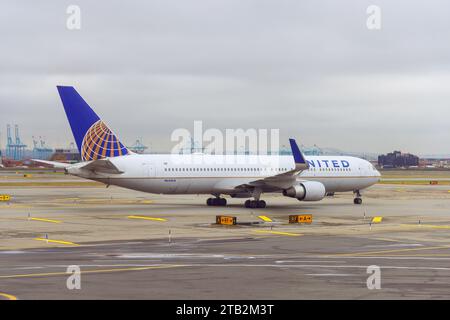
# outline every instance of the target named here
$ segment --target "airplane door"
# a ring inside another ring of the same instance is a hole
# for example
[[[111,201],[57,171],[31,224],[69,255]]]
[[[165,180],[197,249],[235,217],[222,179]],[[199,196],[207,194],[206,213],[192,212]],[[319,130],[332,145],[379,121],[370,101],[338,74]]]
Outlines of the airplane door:
[[[156,174],[155,165],[151,163],[144,163],[142,164],[143,170],[143,175],[147,177],[154,177]]]

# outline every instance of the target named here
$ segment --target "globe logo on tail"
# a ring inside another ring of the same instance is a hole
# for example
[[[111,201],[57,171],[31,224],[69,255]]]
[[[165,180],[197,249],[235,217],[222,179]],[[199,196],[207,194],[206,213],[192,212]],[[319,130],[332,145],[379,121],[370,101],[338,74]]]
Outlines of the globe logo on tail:
[[[99,120],[93,124],[86,133],[82,141],[81,154],[83,161],[86,161],[102,159],[108,157],[115,157],[125,155],[131,152],[123,145],[106,125],[103,121]]]

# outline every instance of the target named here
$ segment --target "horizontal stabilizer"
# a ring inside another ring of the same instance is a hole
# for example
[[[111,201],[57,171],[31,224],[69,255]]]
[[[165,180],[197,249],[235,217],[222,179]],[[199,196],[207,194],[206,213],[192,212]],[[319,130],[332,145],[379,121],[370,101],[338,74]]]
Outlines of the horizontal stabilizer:
[[[92,161],[81,167],[79,169],[92,171],[94,172],[112,174],[120,174],[124,172],[120,170],[108,159],[99,159],[101,160],[96,160]]]
[[[55,168],[66,168],[70,166],[72,165],[68,163],[63,163],[54,161],[50,161],[37,159],[30,159],[34,162],[50,165],[54,167]]]

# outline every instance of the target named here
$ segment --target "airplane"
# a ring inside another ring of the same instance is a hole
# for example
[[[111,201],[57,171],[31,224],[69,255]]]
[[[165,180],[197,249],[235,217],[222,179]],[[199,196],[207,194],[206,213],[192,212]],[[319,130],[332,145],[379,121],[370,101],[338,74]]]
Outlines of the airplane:
[[[289,139],[292,155],[255,155],[163,154],[137,154],[129,150],[91,108],[72,86],[56,86],[81,156],[82,162],[71,164],[50,161],[34,160],[64,169],[67,174],[101,182],[108,186],[112,185],[155,194],[205,194],[214,196],[206,200],[207,206],[226,206],[227,200],[221,195],[227,195],[233,198],[245,198],[245,208],[265,208],[267,203],[260,196],[265,193],[278,193],[302,201],[318,201],[337,192],[354,192],[354,204],[362,204],[361,190],[369,187],[380,180],[380,174],[371,163],[363,159],[347,156],[304,156],[294,139]]]

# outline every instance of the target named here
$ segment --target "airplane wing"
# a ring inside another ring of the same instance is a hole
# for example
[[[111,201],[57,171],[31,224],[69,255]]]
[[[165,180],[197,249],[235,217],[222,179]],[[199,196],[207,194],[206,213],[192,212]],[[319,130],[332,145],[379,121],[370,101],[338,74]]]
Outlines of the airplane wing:
[[[66,168],[72,165],[68,163],[57,162],[55,161],[51,161],[36,159],[31,159],[31,161],[44,164],[50,165],[54,167],[55,168]]]
[[[120,174],[124,172],[120,170],[107,158],[103,159],[101,159],[92,161],[83,166],[79,167],[79,169],[86,170],[98,173],[115,174]]]
[[[241,184],[233,187],[234,190],[247,190],[256,188],[260,188],[266,192],[271,192],[279,190],[286,189],[294,185],[297,179],[298,174],[305,170],[309,168],[309,164],[306,162],[305,158],[294,139],[289,139],[295,163],[295,169],[275,175],[252,181],[248,181]],[[231,190],[231,185],[227,187]]]
[[[304,170],[308,169],[309,165],[306,161],[304,156],[300,150],[294,138],[289,140],[295,164],[295,169],[279,174],[249,183],[253,186],[259,186],[265,189],[268,187],[273,187],[277,188],[284,189],[291,187],[295,182],[298,175]]]
[[[292,186],[295,182],[299,173],[309,168],[309,165],[306,161],[304,156],[300,150],[295,140],[296,139],[289,139],[290,144],[295,164],[294,169],[283,173],[250,182],[249,186],[260,187],[263,189],[272,188],[276,188],[285,189]]]

